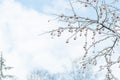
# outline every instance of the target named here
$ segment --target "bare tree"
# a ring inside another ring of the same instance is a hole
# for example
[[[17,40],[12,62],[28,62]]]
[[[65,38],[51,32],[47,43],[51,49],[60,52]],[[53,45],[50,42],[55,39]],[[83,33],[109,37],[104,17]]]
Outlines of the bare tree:
[[[68,14],[63,14],[55,15],[58,17],[55,19],[62,23],[67,23],[63,26],[61,26],[54,30],[48,32],[46,32],[51,34],[51,36],[56,36],[60,37],[62,33],[64,35],[65,33],[63,32],[71,33],[70,38],[69,36],[65,43],[69,43],[72,38],[75,40],[80,36],[82,39],[84,36],[84,43],[83,48],[85,52],[79,62],[80,63],[82,68],[86,69],[87,65],[88,64],[92,64],[96,66],[99,65],[100,71],[104,70],[105,72],[106,70],[105,79],[106,80],[118,80],[112,72],[113,71],[112,67],[115,65],[120,65],[120,49],[119,51],[120,45],[119,47],[120,41],[120,15],[119,0],[69,0],[69,1],[71,8],[72,15],[67,13]],[[81,10],[76,8],[81,7],[81,6],[86,8],[86,10],[89,10],[89,13],[86,13],[87,14],[86,16],[80,15],[79,14]],[[98,64],[101,60],[103,64],[100,65]],[[94,15],[89,15],[90,12],[92,14]],[[79,5],[78,4],[80,5],[76,7],[75,5]],[[120,68],[120,66],[117,67]],[[50,23],[50,20],[49,21]]]
[[[90,69],[88,68],[85,73],[86,74],[83,74],[83,70],[80,69],[78,64],[76,64],[76,62],[71,66],[74,67],[70,70],[65,69],[67,70],[63,72],[53,73],[52,73],[48,71],[43,69],[39,70],[32,71],[29,75],[28,74],[27,80],[88,80],[92,79],[93,80],[93,77],[91,73],[90,74]]]
[[[46,80],[44,78],[46,74],[47,73],[42,71],[36,70],[34,71],[33,71],[28,75],[27,80]]]
[[[8,80],[12,79],[13,80],[14,76],[13,78],[13,75],[11,75],[5,74],[6,71],[12,69],[14,67],[10,67],[6,66],[5,62],[5,58],[4,60],[3,56],[1,52],[0,61],[0,80]]]

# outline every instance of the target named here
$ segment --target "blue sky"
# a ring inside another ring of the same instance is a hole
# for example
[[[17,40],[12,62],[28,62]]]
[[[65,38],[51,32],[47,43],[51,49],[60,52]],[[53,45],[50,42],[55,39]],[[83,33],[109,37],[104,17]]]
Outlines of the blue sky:
[[[20,3],[28,8],[31,8],[36,10],[40,12],[43,12],[43,7],[48,5],[51,6],[52,5],[52,1],[50,0],[16,0],[14,1],[20,2]]]
[[[47,14],[56,13],[54,12],[62,12],[63,11],[66,5],[64,4],[68,4],[67,0],[15,0],[15,1],[20,3],[27,8],[36,10],[37,11],[41,13]],[[58,5],[58,3],[59,3],[59,4]],[[53,10],[52,11],[52,9],[53,9]],[[50,11],[49,12],[49,10],[50,10]],[[58,11],[56,11],[56,10],[57,10]],[[62,11],[61,11],[61,10],[62,10]]]

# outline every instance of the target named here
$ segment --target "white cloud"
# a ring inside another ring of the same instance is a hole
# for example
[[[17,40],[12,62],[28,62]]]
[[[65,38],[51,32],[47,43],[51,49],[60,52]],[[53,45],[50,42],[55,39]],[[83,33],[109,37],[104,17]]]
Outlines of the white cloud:
[[[22,80],[24,80],[25,76],[30,69],[32,68],[39,67],[43,67],[51,71],[51,72],[62,71],[64,70],[64,68],[62,68],[70,65],[70,58],[77,58],[80,53],[79,51],[78,53],[79,47],[79,46],[68,44],[64,44],[66,38],[64,37],[62,38],[52,39],[51,40],[49,35],[38,36],[38,34],[42,33],[44,31],[49,30],[53,28],[53,26],[56,26],[57,24],[56,22],[50,23],[46,22],[52,17],[49,17],[43,14],[37,12],[31,9],[27,9],[27,8],[18,3],[13,0],[4,0],[2,4],[0,4],[0,43],[0,47],[4,54],[8,65],[10,65],[14,67],[13,73],[18,75],[17,76]],[[72,43],[75,44],[78,42],[76,40],[76,43]]]
[[[51,54],[48,54],[46,52],[47,49],[50,49],[50,46],[47,45],[50,45],[50,43],[46,41],[50,41],[48,39],[46,40],[46,37],[44,37],[44,39],[41,38],[36,38],[40,36],[37,36],[37,34],[41,33],[41,31],[45,29],[45,27],[48,27],[49,28],[50,24],[47,23],[48,18],[49,19],[49,17],[45,16],[46,15],[40,14],[33,10],[28,10],[23,7],[19,3],[16,3],[14,1],[7,0],[5,1],[0,5],[0,12],[1,12],[1,16],[0,16],[0,29],[1,31],[0,31],[1,33],[0,33],[0,36],[1,38],[0,38],[0,43],[2,44],[0,46],[3,51],[3,53],[8,57],[6,58],[8,60],[7,62],[8,62],[8,64],[10,64],[11,66],[15,67],[15,69],[14,70],[17,70],[13,72],[17,72],[15,74],[17,74],[17,76],[21,78],[21,80],[24,80],[22,78],[25,78],[25,76],[22,75],[26,75],[27,70],[29,70],[30,69],[30,67],[33,67],[31,65],[35,63],[35,61],[36,61],[36,65],[35,66],[39,65],[40,64],[42,66],[46,65],[44,63],[48,64],[48,63],[51,64],[52,61],[54,63],[56,60],[55,61],[51,60],[51,58],[52,56],[50,57],[49,55]],[[50,57],[50,62],[46,62],[46,60],[49,61],[49,60],[47,60],[47,59],[49,59],[48,57]],[[42,58],[42,59],[38,59],[37,57],[40,56],[40,58]],[[36,61],[36,58],[38,59],[38,61]],[[31,63],[29,61],[32,61],[33,63]],[[39,60],[41,60],[41,62],[39,62]],[[6,55],[6,53],[9,53]]]
[[[22,80],[24,80],[25,76],[26,76],[27,72],[33,68],[37,68],[42,67],[51,71],[52,72],[59,72],[64,70],[63,66],[64,67],[67,67],[67,69],[69,68],[73,59],[77,58],[84,52],[82,48],[82,42],[85,40],[81,38],[75,41],[70,40],[73,43],[65,44],[65,39],[69,36],[66,34],[65,33],[64,37],[54,39],[50,39],[49,33],[48,35],[38,36],[38,34],[51,29],[57,26],[58,25],[57,22],[53,22],[49,23],[47,21],[52,18],[48,16],[37,12],[35,10],[29,9],[28,9],[20,4],[21,3],[18,3],[13,0],[4,0],[3,3],[0,4],[0,47],[4,54],[7,64],[14,67],[13,71],[12,73],[16,75]],[[46,10],[48,12],[55,12],[53,11],[48,11],[52,8],[46,7],[43,9]],[[60,0],[59,4],[62,5],[62,3]],[[61,7],[66,7],[66,5],[65,5]],[[56,5],[54,6],[60,6],[56,4]],[[59,8],[57,7],[56,9],[58,8],[59,11]]]

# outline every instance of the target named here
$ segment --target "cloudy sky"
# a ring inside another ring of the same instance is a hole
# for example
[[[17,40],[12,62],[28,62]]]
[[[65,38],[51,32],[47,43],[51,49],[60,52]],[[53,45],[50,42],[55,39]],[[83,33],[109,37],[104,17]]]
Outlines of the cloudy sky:
[[[25,78],[26,74],[31,70],[35,68],[43,68],[49,70],[49,71],[54,73],[56,72],[60,72],[65,71],[63,70],[70,67],[67,67],[71,65],[71,61],[79,57],[80,53],[84,51],[82,50],[80,50],[82,46],[79,45],[80,42],[76,41],[71,43],[72,44],[65,44],[66,38],[67,40],[66,36],[60,37],[62,38],[57,38],[51,39],[51,35],[47,34],[41,36],[37,36],[40,34],[46,31],[56,28],[57,25],[58,27],[58,22],[55,21],[48,23],[48,20],[54,18],[51,14],[61,13],[67,11],[68,5],[68,3],[64,0],[17,0],[0,0],[0,51],[2,51],[3,55],[6,60],[6,63],[10,66],[14,67],[14,68],[11,72],[19,77],[23,80],[22,78]]]
[[[10,72],[6,72],[8,73],[18,75],[16,76],[20,78],[20,80],[25,80],[26,76],[31,70],[43,68],[53,73],[66,71],[64,70],[66,69],[70,70],[69,69],[72,63],[72,61],[79,57],[84,52],[82,49],[82,43],[85,40],[81,38],[75,41],[71,40],[72,41],[68,44],[65,43],[68,36],[68,34],[64,34],[64,36],[57,38],[51,39],[51,36],[48,34],[44,34],[46,35],[39,36],[39,34],[43,33],[43,32],[51,30],[59,26],[59,23],[56,21],[52,21],[48,23],[48,19],[49,20],[56,18],[51,14],[61,14],[70,11],[69,3],[65,0],[0,0],[0,51],[2,51],[3,55],[6,60],[6,65],[14,67]],[[84,16],[86,13],[90,13],[86,16],[94,16],[92,12],[91,14],[89,10],[84,9],[86,8],[81,8],[82,12],[79,14]]]

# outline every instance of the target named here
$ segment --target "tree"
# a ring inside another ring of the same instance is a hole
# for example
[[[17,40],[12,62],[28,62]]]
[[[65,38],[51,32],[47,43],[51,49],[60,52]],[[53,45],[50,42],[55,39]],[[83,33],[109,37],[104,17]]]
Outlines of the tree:
[[[71,67],[74,67],[70,70],[65,72],[56,73],[52,73],[48,71],[43,69],[35,70],[30,73],[27,78],[27,80],[88,80],[93,79],[92,74],[91,76],[90,71],[91,70],[87,69],[88,70],[86,74],[86,71],[84,75],[83,74],[83,70],[81,70],[78,66],[78,64],[74,63],[75,64]]]
[[[70,80],[95,80],[95,75],[94,74],[90,74],[92,73],[92,69],[90,65],[91,64],[87,64],[88,68],[87,66],[85,70],[83,66],[83,68],[80,68],[79,59],[78,61],[77,59],[73,61],[72,68],[70,72],[69,73],[69,74],[72,79]]]
[[[12,69],[14,67],[10,67],[6,66],[5,62],[5,58],[4,60],[3,56],[1,52],[0,61],[0,80],[5,80],[9,79],[7,80],[13,79],[13,76],[11,75],[5,74],[5,71]]]
[[[84,43],[83,48],[85,52],[79,62],[80,63],[82,68],[86,69],[87,65],[90,64],[97,66],[99,66],[100,70],[101,71],[105,71],[105,80],[117,80],[117,78],[115,74],[113,74],[113,66],[117,65],[119,66],[115,68],[120,68],[120,51],[118,50],[120,47],[120,15],[119,0],[79,0],[69,0],[70,5],[72,14],[58,14],[56,20],[57,20],[65,25],[61,27],[61,26],[54,30],[53,30],[46,32],[51,34],[51,36],[56,36],[60,37],[62,33],[62,35],[63,35],[67,33],[71,33],[70,38],[69,36],[65,43],[69,43],[72,38],[75,40],[78,38],[78,34],[81,38],[84,38]],[[81,7],[83,7],[84,6],[89,12],[85,14],[87,15],[79,14],[82,12]],[[50,21],[51,20],[47,21],[50,22]],[[94,15],[89,15],[92,14]]]
[[[44,69],[40,70],[35,70],[31,72],[30,73],[27,78],[27,80],[46,80],[46,75],[49,73],[45,70]]]

